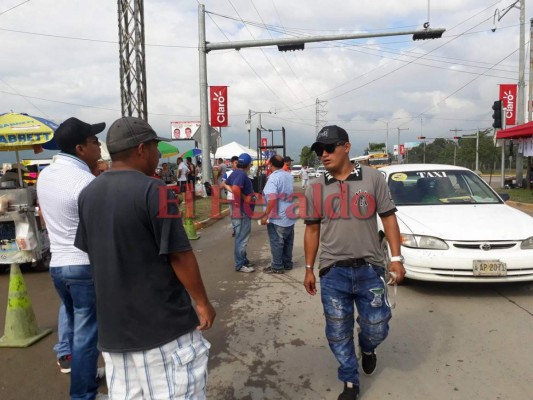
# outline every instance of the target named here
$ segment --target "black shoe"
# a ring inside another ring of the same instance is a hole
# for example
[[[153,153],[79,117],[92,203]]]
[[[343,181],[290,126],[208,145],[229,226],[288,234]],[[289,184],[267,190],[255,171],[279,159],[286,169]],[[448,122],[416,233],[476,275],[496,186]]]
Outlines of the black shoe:
[[[271,267],[267,267],[263,269],[263,272],[269,274],[284,274],[284,270],[282,269],[275,269]]]
[[[344,388],[343,392],[339,395],[338,400],[357,400],[359,392],[359,387],[351,383],[345,382],[344,384]],[[350,387],[347,386],[350,385]]]
[[[366,375],[370,375],[369,376],[373,374],[376,368],[377,362],[377,358],[375,352],[375,351],[368,353],[362,351],[362,363],[361,361],[363,371]]]

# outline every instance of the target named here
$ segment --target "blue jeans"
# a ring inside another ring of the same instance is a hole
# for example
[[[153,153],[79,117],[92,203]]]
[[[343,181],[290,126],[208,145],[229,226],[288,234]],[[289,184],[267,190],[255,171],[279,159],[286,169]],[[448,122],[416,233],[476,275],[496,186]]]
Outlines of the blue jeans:
[[[268,223],[267,228],[270,244],[272,261],[271,265],[273,269],[281,270],[282,269],[292,269],[293,266],[292,255],[294,239],[294,225],[286,227],[280,226],[272,223]]]
[[[326,322],[326,334],[330,348],[340,365],[338,372],[339,380],[359,385],[358,366],[355,350],[354,337],[354,303],[357,308],[358,316],[357,321],[360,327],[359,344],[363,352],[371,352],[387,337],[389,328],[388,323],[391,317],[391,311],[385,298],[386,294],[384,283],[380,278],[384,276],[384,268],[368,264],[360,267],[342,267],[334,266],[320,279],[321,285],[321,298],[323,305]]]
[[[70,343],[72,342],[73,334],[72,328],[69,324],[68,318],[65,307],[62,302],[59,309],[58,320],[58,341],[53,349],[56,353],[58,359],[64,356],[71,355],[71,350]]]
[[[72,352],[70,392],[71,399],[82,400],[93,400],[97,393],[97,384],[96,380],[97,364],[99,354],[97,347],[96,300],[92,267],[88,265],[73,265],[75,266],[50,267],[50,273],[55,287],[65,307],[69,327],[73,333],[70,345]]]
[[[249,239],[251,231],[251,218],[248,216],[243,214],[241,218],[232,218],[232,224],[235,230],[234,252],[235,266],[235,270],[238,271],[242,267],[250,263],[247,257],[247,246]]]

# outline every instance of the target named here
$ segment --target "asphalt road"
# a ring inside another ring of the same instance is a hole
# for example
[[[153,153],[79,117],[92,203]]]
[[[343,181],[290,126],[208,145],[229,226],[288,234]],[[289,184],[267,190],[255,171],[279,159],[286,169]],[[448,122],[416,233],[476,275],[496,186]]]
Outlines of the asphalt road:
[[[438,400],[443,399],[469,400],[482,399],[522,400],[531,398],[533,391],[533,377],[531,373],[533,318],[533,284],[487,285],[440,284],[411,282],[399,288],[389,338],[378,350],[378,369],[372,377],[362,377],[362,399]],[[296,268],[286,275],[246,274],[234,272],[229,222],[228,217],[204,230],[200,239],[193,243],[210,297],[217,310],[215,325],[205,336],[212,342],[208,398],[216,400],[290,400],[335,400],[342,386],[336,379],[336,363],[325,341],[323,317],[319,298],[307,295],[303,288],[303,223],[297,223],[294,256]],[[24,276],[40,327],[53,327],[55,332],[27,349],[0,348],[0,399],[68,399],[68,375],[61,374],[56,365],[52,347],[56,339],[57,296],[47,273],[29,273]],[[267,266],[270,258],[266,229],[254,223],[248,255],[262,267]],[[8,275],[3,273],[0,277],[0,313],[6,309]],[[4,317],[0,314],[0,331],[3,331]]]

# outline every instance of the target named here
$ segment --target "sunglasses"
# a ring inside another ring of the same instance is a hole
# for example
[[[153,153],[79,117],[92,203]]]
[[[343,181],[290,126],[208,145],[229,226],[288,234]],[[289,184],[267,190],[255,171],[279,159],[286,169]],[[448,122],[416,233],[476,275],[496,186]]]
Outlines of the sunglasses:
[[[344,146],[346,142],[336,142],[338,143],[326,144],[316,148],[315,151],[318,157],[322,157],[324,152],[324,151],[330,154],[331,154],[335,151],[337,147],[342,146]]]

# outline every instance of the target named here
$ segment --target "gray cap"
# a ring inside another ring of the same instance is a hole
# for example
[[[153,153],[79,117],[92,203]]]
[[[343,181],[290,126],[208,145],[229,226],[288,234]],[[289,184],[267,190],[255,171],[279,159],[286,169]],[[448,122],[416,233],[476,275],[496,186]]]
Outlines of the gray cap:
[[[159,137],[150,125],[144,120],[134,117],[122,117],[114,122],[108,130],[106,142],[107,147],[110,154],[114,154],[138,146],[139,144],[153,140],[170,142],[170,139]]]

